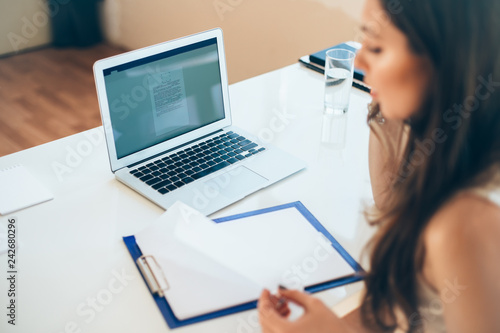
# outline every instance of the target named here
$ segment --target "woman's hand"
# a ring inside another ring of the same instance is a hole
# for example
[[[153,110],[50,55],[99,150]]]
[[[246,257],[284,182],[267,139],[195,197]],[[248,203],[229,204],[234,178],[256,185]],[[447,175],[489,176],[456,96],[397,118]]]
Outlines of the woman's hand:
[[[269,290],[264,290],[262,293],[258,303],[259,319],[261,324],[263,333],[330,333],[334,332],[345,333],[352,333],[351,329],[338,317],[317,298],[296,290],[280,290],[281,296],[290,301],[304,308],[304,314],[298,319],[292,322],[287,319],[289,313],[288,306],[285,308],[288,310],[284,316],[284,309],[276,309],[276,297],[270,294]]]

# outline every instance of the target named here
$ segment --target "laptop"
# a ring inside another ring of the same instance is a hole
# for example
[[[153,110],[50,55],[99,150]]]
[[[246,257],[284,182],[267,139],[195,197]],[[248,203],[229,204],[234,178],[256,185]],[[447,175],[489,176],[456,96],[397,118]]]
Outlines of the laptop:
[[[252,135],[232,126],[222,29],[214,29],[204,32],[129,52],[97,61],[94,65],[94,75],[111,169],[117,179],[161,207],[166,209],[179,200],[208,215],[229,205],[260,189],[264,188],[303,169],[305,165],[303,161],[269,144],[264,144]]]

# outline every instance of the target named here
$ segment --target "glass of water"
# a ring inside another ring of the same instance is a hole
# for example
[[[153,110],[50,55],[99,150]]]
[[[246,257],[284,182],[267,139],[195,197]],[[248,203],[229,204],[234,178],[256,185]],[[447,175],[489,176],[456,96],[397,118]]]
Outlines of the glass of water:
[[[354,63],[355,53],[351,51],[343,49],[331,49],[326,52],[325,63],[325,82],[324,105],[324,112],[327,114],[343,114],[347,112],[349,105],[350,94],[353,77]]]

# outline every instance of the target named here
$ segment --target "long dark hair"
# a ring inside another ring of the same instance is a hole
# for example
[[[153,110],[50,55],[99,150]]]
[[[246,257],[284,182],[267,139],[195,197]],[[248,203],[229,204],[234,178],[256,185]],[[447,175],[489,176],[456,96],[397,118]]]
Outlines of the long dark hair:
[[[409,320],[419,314],[417,291],[417,276],[421,272],[425,255],[422,234],[429,220],[444,203],[460,190],[487,182],[495,171],[494,166],[500,164],[500,0],[401,0],[399,10],[394,0],[379,0],[394,25],[406,35],[412,51],[429,59],[434,70],[427,96],[418,112],[410,120],[410,130],[409,137],[398,172],[391,181],[389,198],[380,215],[370,221],[380,225],[380,229],[370,243],[370,270],[365,279],[366,291],[361,309],[364,323],[384,331],[394,330],[398,324],[397,311],[401,311],[406,317],[409,332],[414,332],[422,322]],[[369,119],[375,117],[376,110],[369,115]]]

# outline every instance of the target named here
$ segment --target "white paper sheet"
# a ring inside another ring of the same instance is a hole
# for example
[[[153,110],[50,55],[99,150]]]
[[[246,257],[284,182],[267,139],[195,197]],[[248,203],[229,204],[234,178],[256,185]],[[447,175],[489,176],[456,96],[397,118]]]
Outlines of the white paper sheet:
[[[279,283],[291,288],[301,288],[355,273],[353,269],[320,233],[316,230],[295,207],[221,223],[215,223],[183,203],[177,202],[149,227],[136,235],[136,240],[144,255],[154,255],[169,283],[170,289],[166,291],[166,297],[176,317],[181,320],[251,301],[257,299],[263,288],[276,289]]]
[[[0,170],[0,214],[5,215],[52,199],[53,197],[49,190],[45,187],[22,165],[15,165],[6,169]]]

